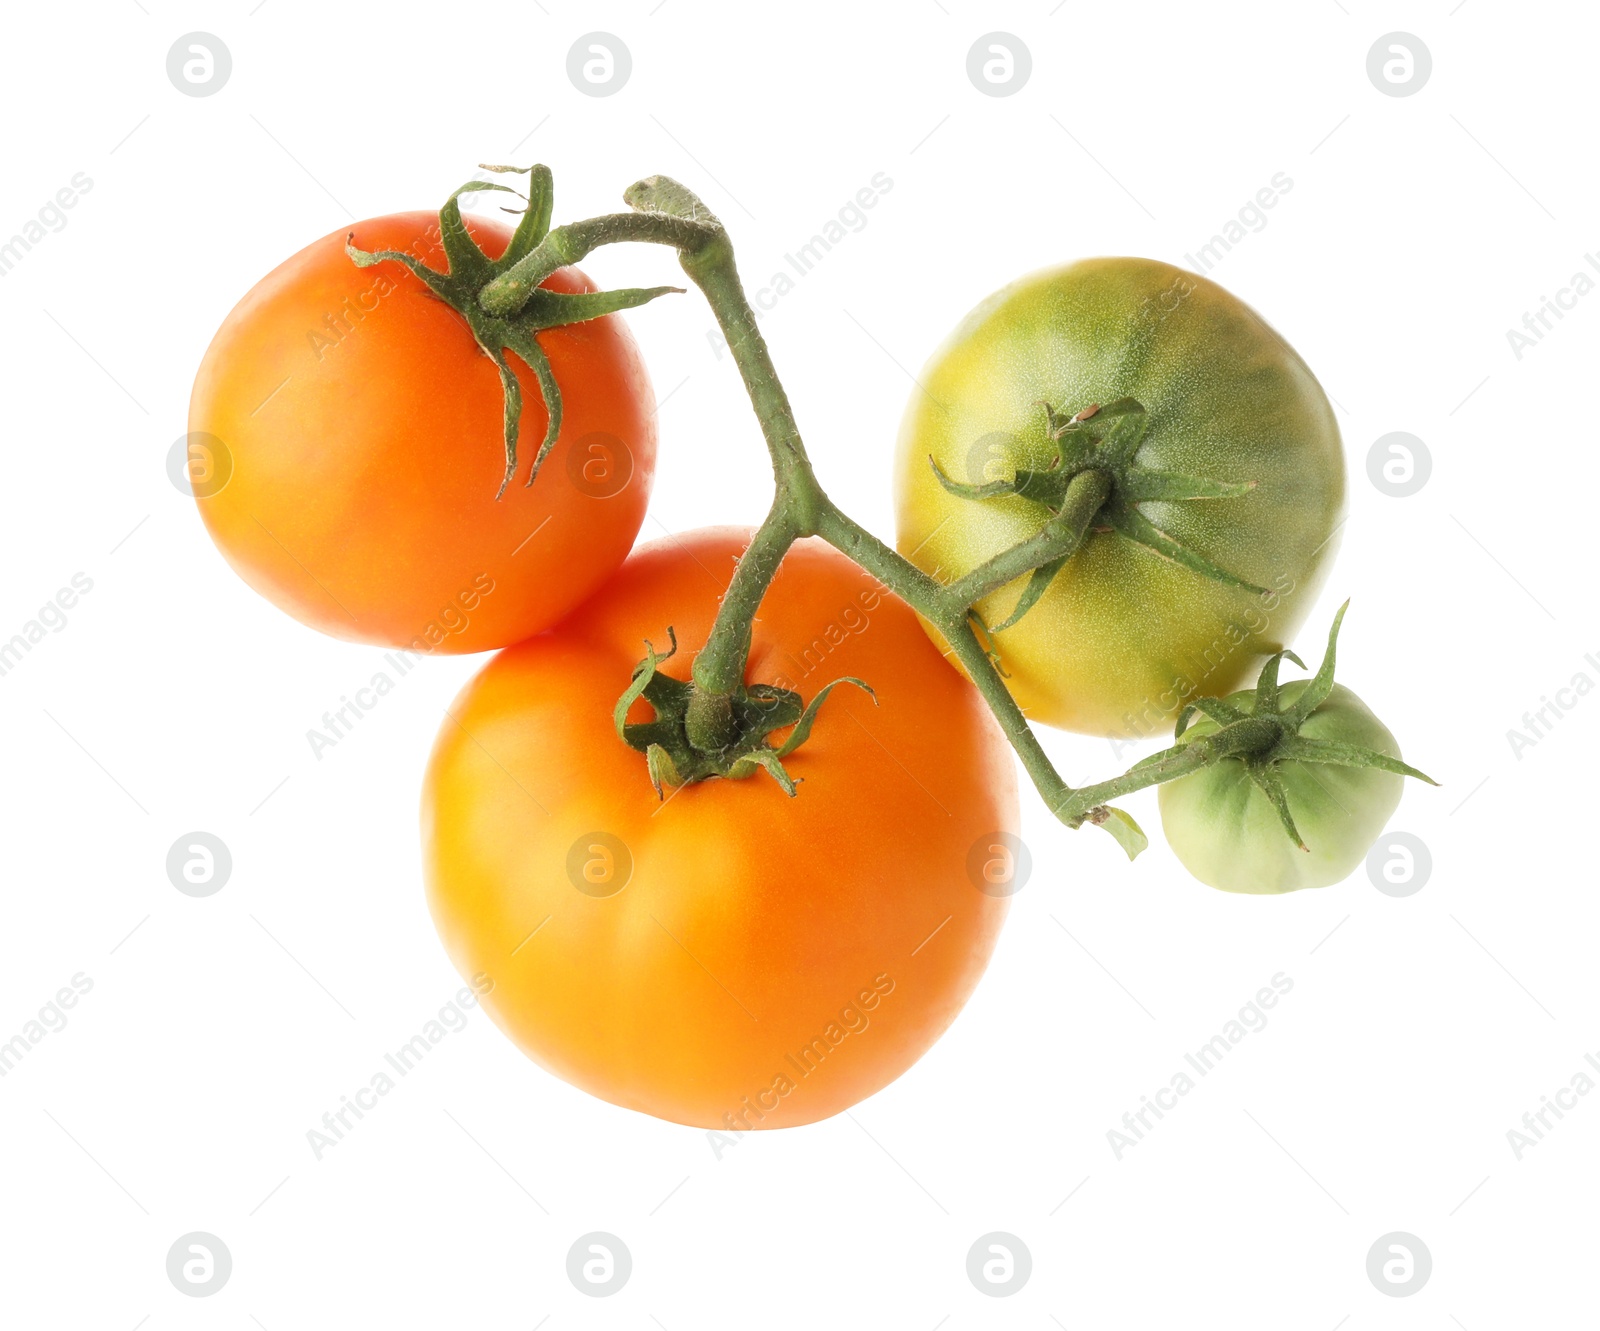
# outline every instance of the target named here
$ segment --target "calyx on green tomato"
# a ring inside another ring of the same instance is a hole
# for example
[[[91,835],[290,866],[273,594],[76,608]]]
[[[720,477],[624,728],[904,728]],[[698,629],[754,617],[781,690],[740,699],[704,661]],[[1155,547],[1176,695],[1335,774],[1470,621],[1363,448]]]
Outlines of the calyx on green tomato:
[[[1329,402],[1306,364],[1256,312],[1214,283],[1166,264],[1139,258],[1099,258],[1028,276],[990,297],[965,318],[926,368],[902,425],[896,469],[899,550],[925,570],[949,582],[1045,529],[1072,470],[1099,469],[1111,484],[1082,544],[1062,562],[997,590],[977,603],[1011,692],[1033,720],[1106,736],[1150,734],[1196,693],[1219,694],[1231,688],[1299,626],[1333,553],[1344,501],[1344,464],[1339,433]]]
[[[1354,693],[1333,680],[1336,639],[1344,613],[1342,607],[1331,630],[1327,654],[1315,678],[1278,685],[1278,667],[1284,656],[1300,664],[1291,652],[1270,657],[1255,689],[1196,702],[1179,717],[1174,753],[1202,742],[1232,751],[1196,772],[1159,786],[1158,801],[1166,839],[1187,870],[1202,882],[1227,892],[1273,894],[1334,884],[1348,876],[1376,842],[1400,800],[1404,776],[1433,780],[1400,760],[1400,746],[1391,732]],[[1184,725],[1196,711],[1202,714],[1193,725]]]

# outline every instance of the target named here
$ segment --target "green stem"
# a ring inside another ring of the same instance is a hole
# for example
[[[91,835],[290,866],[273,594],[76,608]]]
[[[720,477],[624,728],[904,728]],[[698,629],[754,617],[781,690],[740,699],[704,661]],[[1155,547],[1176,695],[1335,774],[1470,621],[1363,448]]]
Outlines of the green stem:
[[[1073,791],[1072,806],[1091,808],[1140,790],[1190,774],[1231,755],[1259,752],[1268,747],[1282,734],[1282,729],[1273,718],[1251,717],[1234,723],[1215,733],[1154,755],[1121,776]]]
[[[856,523],[830,502],[822,517],[817,534],[870,573],[937,627],[957,658],[983,696],[1051,809],[1072,793],[1048,759],[1021,710],[970,625],[969,607],[953,594],[953,585],[942,585]]]
[[[701,692],[727,697],[744,682],[744,661],[750,653],[750,627],[784,556],[802,534],[789,511],[789,505],[780,494],[736,567],[704,648],[694,660],[694,684]],[[690,740],[698,747],[702,747],[691,726]]]
[[[1067,487],[1064,507],[1031,538],[1001,552],[947,586],[947,590],[952,597],[970,606],[1042,565],[1070,556],[1079,548],[1093,519],[1111,492],[1112,480],[1107,472],[1088,469],[1074,477]]]
[[[634,212],[601,216],[552,229],[539,244],[512,267],[485,285],[478,300],[486,312],[501,318],[518,312],[546,278],[562,267],[576,263],[601,245],[631,241],[669,245],[686,253],[714,241],[722,234],[719,226],[713,226],[687,218],[661,213]]]
[[[986,701],[1047,806],[1056,817],[1075,828],[1093,805],[1078,805],[1077,794],[1056,771],[1020,707],[1006,686],[987,650],[982,645],[968,621],[964,619],[956,630],[946,635],[955,654]]]
[[[717,241],[693,252],[682,253],[679,260],[686,274],[705,295],[739,371],[771,456],[778,490],[773,513],[782,508],[799,529],[797,535],[813,534],[819,507],[827,501],[812,471],[791,407],[740,281],[730,243],[724,234]]]
[[[658,177],[632,187],[627,193],[659,207],[668,203],[692,214],[652,211],[608,215],[555,228],[519,262],[484,287],[478,298],[485,310],[500,317],[514,314],[555,270],[578,262],[601,245],[632,241],[666,245],[678,249],[681,267],[707,298],[740,373],[766,440],[780,487],[793,490],[787,503],[798,512],[807,535],[813,523],[807,519],[815,501],[823,497],[813,475],[785,392],[743,290],[728,236],[707,208],[680,186]]]

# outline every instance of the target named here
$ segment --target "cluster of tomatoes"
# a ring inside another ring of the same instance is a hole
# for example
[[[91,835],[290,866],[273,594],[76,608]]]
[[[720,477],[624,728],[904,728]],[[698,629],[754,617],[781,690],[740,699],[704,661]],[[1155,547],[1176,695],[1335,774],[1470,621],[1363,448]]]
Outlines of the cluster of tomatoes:
[[[754,618],[745,670],[750,685],[810,694],[842,676],[871,682],[873,693],[843,690],[788,763],[799,797],[766,780],[704,780],[659,791],[622,729],[653,714],[638,693],[619,705],[646,642],[705,643],[750,531],[712,528],[633,548],[648,504],[656,456],[654,393],[635,344],[617,313],[543,329],[536,340],[559,392],[559,429],[533,480],[533,449],[507,474],[508,399],[520,393],[520,437],[541,440],[550,422],[549,382],[516,357],[498,363],[416,270],[450,267],[441,215],[413,211],[360,223],[350,234],[370,262],[353,264],[344,231],[314,242],[255,285],[217,332],[196,378],[189,426],[228,452],[227,483],[196,494],[210,536],[244,581],[300,621],[340,638],[419,652],[497,652],[451,707],[426,772],[421,825],[430,905],[445,946],[463,974],[488,977],[484,1007],[527,1054],[567,1081],[618,1105],[719,1130],[804,1124],[841,1111],[908,1069],[951,1023],[986,966],[1011,895],[1025,879],[1013,759],[992,713],[909,606],[849,558],[812,537],[789,548]],[[1205,715],[1178,739],[1192,743],[1253,712],[1290,715],[1298,689],[1312,691],[1306,734],[1399,756],[1392,737],[1351,695],[1308,684],[1256,692],[1217,698],[1289,638],[1322,581],[1343,504],[1343,457],[1331,410],[1305,364],[1252,311],[1211,283],[1148,260],[1096,260],[1026,279],[976,309],[935,357],[907,414],[897,465],[901,551],[940,580],[958,577],[1041,530],[1063,467],[1105,467],[1111,494],[1080,550],[973,607],[1013,695],[1033,719],[1137,739],[1198,706]],[[1342,878],[1395,807],[1395,771],[1342,766],[1338,797],[1365,820],[1356,836],[1281,762],[1311,855],[1285,838],[1269,788],[1241,763],[1214,765],[1162,788],[1168,836],[1200,878],[1234,890],[1278,891]],[[1090,406],[1127,399],[1143,407],[1138,439],[1105,429],[1069,457]],[[509,222],[449,214],[489,262],[519,243]],[[563,296],[595,290],[570,266],[543,283]],[[664,659],[650,655],[663,677],[687,680],[692,650]]]

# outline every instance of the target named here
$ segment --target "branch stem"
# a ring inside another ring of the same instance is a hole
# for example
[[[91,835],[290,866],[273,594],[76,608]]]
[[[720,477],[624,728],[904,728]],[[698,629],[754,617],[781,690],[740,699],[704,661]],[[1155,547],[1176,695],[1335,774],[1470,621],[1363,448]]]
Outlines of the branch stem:
[[[579,261],[599,246],[622,242],[661,244],[677,249],[682,269],[706,297],[741,376],[770,454],[776,484],[773,505],[737,566],[705,645],[694,659],[686,732],[696,750],[715,753],[736,739],[735,697],[743,686],[754,616],[785,555],[796,540],[814,534],[842,552],[935,626],[984,698],[1053,814],[1070,827],[1104,814],[1104,801],[1202,768],[1225,752],[1244,748],[1249,738],[1229,730],[1169,751],[1112,780],[1075,790],[1057,773],[973,626],[972,606],[984,597],[1050,562],[1067,558],[1080,547],[1113,487],[1109,474],[1087,469],[1069,483],[1063,508],[1033,537],[999,554],[952,583],[943,585],[839,510],[817,482],[790,405],[741,284],[727,232],[703,202],[680,184],[660,176],[638,182],[624,194],[635,212],[607,215],[554,228],[516,264],[484,286],[478,301],[493,316],[513,316],[556,269]]]
[[[801,534],[781,493],[736,567],[707,642],[694,660],[693,681],[699,692],[729,696],[744,682],[744,668],[750,645],[753,619],[769,586],[790,546]],[[691,733],[691,738],[700,747],[698,738]]]

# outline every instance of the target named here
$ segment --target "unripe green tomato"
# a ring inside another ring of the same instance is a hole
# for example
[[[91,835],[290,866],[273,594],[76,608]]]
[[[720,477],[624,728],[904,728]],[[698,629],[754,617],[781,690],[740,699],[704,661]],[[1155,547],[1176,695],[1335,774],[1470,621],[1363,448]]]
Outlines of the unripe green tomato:
[[[1290,810],[1307,850],[1292,843],[1271,801],[1252,781],[1242,761],[1231,758],[1159,787],[1159,806],[1166,839],[1187,870],[1204,884],[1229,892],[1271,895],[1339,883],[1361,863],[1399,804],[1404,777],[1379,769],[1280,761],[1274,767],[1286,791]],[[1358,745],[1399,760],[1402,755],[1393,735],[1352,691],[1335,682],[1329,697],[1301,726],[1300,736]],[[1218,724],[1202,716],[1176,741],[1180,746],[1218,731]],[[1255,693],[1244,690],[1225,700],[1248,715],[1254,712]],[[1303,680],[1282,686],[1281,705],[1290,707],[1306,686]]]
[[[1335,549],[1344,500],[1344,459],[1332,407],[1306,363],[1253,309],[1210,280],[1154,260],[1098,257],[1030,275],[986,299],[959,324],[919,377],[902,424],[896,466],[897,548],[925,571],[947,582],[1037,533],[1052,514],[1044,504],[1014,495],[976,501],[946,492],[929,464],[930,455],[953,481],[977,484],[1048,466],[1055,452],[1041,401],[1066,414],[1129,396],[1145,406],[1150,424],[1136,458],[1151,468],[1255,486],[1242,497],[1142,504],[1140,510],[1156,527],[1266,595],[1213,581],[1109,530],[1094,531],[1025,616],[993,637],[1009,688],[1033,721],[1088,733],[1132,737],[1157,734],[1196,691],[1215,696],[1236,687],[1293,634],[1314,600]],[[1025,583],[1021,578],[978,603],[986,624],[1001,625],[1016,605]]]

